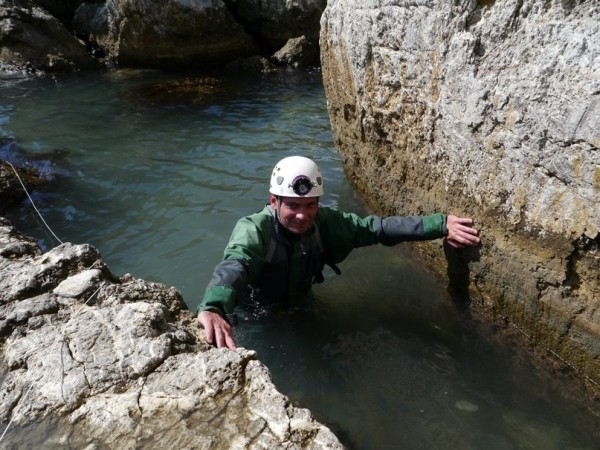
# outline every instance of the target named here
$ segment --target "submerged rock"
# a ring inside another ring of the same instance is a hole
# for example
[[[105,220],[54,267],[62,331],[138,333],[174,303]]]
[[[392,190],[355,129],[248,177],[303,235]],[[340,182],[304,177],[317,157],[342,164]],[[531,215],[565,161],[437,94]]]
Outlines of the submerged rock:
[[[473,413],[478,411],[479,410],[479,406],[467,400],[459,400],[455,402],[454,406],[457,410],[465,412]]]
[[[87,245],[63,244],[43,254],[33,240],[16,231],[5,219],[0,218],[0,336],[3,352],[2,384],[0,388],[0,421],[11,426],[2,444],[33,446],[51,442],[83,447],[88,445],[127,448],[343,448],[332,432],[314,419],[309,411],[292,405],[287,397],[277,391],[266,368],[253,351],[242,349],[235,351],[212,348],[205,343],[203,333],[177,290],[126,275],[118,277],[111,273],[94,247]]]
[[[226,86],[224,82],[218,79],[210,77],[193,78],[189,78],[178,79],[155,83],[149,83],[136,86],[125,92],[124,97],[128,102],[137,104],[148,105],[194,104],[203,103],[211,100],[214,96],[222,93],[226,91]]]
[[[38,186],[44,184],[49,181],[49,178],[33,167],[16,166],[9,162],[0,160],[0,214],[2,214],[25,198],[27,194],[24,188],[28,189],[34,186]]]

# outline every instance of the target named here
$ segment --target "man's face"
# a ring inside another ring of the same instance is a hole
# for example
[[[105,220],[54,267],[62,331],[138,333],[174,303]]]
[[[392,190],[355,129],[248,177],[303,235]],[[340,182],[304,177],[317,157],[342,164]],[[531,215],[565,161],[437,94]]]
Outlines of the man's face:
[[[297,234],[302,234],[309,230],[312,226],[319,206],[318,197],[281,197],[281,201],[278,209],[277,197],[271,194],[270,199],[270,204],[273,209],[278,210],[279,219],[282,225],[288,230]]]

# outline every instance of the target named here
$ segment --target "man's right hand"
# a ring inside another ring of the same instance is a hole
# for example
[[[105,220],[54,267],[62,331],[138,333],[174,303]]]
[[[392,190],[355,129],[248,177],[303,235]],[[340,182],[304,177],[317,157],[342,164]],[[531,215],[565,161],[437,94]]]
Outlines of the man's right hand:
[[[233,336],[233,331],[231,326],[220,314],[209,311],[203,311],[198,314],[197,321],[204,327],[206,334],[206,339],[209,344],[213,344],[220,348],[221,347],[226,347],[235,351],[236,345]]]

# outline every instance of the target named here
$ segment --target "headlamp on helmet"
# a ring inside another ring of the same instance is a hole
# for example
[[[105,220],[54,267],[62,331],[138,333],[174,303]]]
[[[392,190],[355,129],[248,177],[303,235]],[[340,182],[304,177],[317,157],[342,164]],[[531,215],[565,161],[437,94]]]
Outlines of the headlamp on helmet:
[[[277,196],[292,197],[319,197],[323,195],[323,179],[319,168],[313,161],[308,158],[300,156],[293,156],[280,160],[274,168],[271,178],[270,188],[269,192]]]

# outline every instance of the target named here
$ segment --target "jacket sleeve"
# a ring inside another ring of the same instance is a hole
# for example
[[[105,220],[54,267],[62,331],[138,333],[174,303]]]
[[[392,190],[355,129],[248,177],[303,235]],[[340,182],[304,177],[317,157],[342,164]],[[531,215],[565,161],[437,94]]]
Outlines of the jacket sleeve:
[[[212,311],[223,315],[232,313],[237,302],[237,296],[251,280],[259,275],[264,263],[265,243],[259,225],[255,224],[248,216],[239,220],[234,229],[224,252],[223,261],[216,266],[205,292],[202,302],[198,308],[198,312],[205,311]]]
[[[405,241],[414,241],[434,239],[442,237],[447,234],[446,225],[446,216],[442,214],[436,214],[425,216],[409,216],[405,217],[395,216],[384,218],[373,215],[362,218],[352,213],[339,212],[333,208],[320,208],[320,220],[319,227],[323,230],[326,262],[336,264],[344,260],[354,248],[377,244],[382,244],[388,246],[394,245]]]
[[[446,222],[446,216],[442,214],[434,214],[425,216],[406,216],[408,217],[393,216],[381,219],[375,223],[378,228],[378,242],[384,245],[389,246],[405,241],[419,241],[439,238],[447,235]]]

